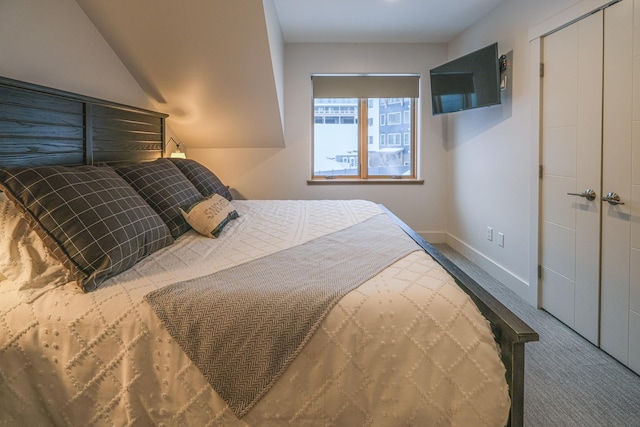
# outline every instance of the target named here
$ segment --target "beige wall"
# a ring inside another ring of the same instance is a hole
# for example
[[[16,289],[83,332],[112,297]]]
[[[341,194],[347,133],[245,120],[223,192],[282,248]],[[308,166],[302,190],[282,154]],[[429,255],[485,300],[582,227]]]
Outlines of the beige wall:
[[[74,0],[9,0],[0,2],[0,76],[11,78],[144,108],[153,108],[148,98],[85,14]]]

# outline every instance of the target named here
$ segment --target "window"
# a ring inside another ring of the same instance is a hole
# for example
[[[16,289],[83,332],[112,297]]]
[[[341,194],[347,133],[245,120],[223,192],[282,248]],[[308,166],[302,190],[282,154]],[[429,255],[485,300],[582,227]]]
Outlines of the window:
[[[392,125],[396,125],[401,124],[401,112],[390,112],[392,113],[388,113],[387,124],[391,126]]]
[[[419,77],[414,75],[396,76],[341,76],[313,76],[313,169],[312,180],[330,178],[358,179],[362,180],[386,178],[416,179],[416,102],[418,98]]]
[[[390,133],[392,134],[388,134],[388,136],[387,145],[392,146],[397,146],[401,145],[401,134],[399,133]]]
[[[404,132],[406,133],[403,133],[403,145],[408,146],[410,145],[410,135],[412,135],[408,132]]]

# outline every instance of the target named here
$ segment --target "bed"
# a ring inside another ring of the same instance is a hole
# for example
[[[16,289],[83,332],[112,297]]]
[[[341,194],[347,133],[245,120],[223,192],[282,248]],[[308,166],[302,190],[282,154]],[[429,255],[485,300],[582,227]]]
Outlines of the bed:
[[[1,248],[6,254],[0,265],[0,425],[350,425],[523,425],[524,343],[537,340],[538,335],[387,209],[365,200],[235,200],[216,175],[191,159],[163,159],[164,121],[167,115],[4,78],[0,80],[0,226]]]

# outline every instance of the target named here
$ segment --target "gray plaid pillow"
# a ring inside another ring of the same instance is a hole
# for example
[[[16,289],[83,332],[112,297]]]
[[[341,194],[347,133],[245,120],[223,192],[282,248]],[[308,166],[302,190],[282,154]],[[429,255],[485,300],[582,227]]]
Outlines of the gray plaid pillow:
[[[230,201],[232,200],[232,196],[228,189],[218,178],[214,173],[204,166],[197,162],[191,159],[171,158],[171,160],[192,183],[204,197],[208,197],[214,194],[218,194]]]
[[[160,216],[168,226],[172,236],[176,238],[188,231],[190,227],[180,212],[180,208],[185,208],[202,199],[202,195],[196,188],[172,162],[167,159],[160,159],[149,162],[117,167],[115,169],[143,198]]]
[[[134,189],[111,169],[91,166],[69,167],[49,167],[21,168],[0,170],[0,187],[24,214],[29,224],[42,239],[48,250],[70,271],[84,291],[94,290],[109,278],[126,270],[148,255],[173,242],[167,226],[153,209],[136,193]]]

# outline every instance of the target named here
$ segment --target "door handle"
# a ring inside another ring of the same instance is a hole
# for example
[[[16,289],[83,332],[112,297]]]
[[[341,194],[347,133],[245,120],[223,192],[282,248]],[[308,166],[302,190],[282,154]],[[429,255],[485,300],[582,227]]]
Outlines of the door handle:
[[[593,189],[588,188],[582,193],[567,193],[567,195],[573,195],[586,198],[587,200],[592,201],[596,198],[596,193]]]
[[[623,205],[626,203],[619,201],[621,200],[619,196],[619,195],[614,192],[611,192],[604,196],[600,199],[607,202],[612,205]]]

